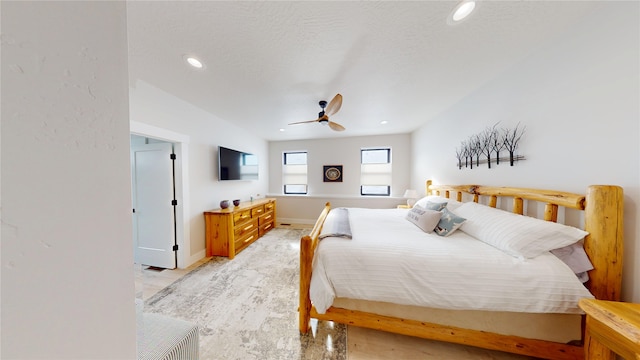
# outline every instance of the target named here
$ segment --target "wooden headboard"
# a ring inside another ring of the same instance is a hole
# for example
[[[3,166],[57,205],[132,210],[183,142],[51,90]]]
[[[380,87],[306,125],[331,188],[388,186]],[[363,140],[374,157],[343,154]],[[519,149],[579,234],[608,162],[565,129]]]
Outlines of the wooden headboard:
[[[513,202],[513,212],[523,216],[524,204],[525,200],[540,202],[545,204],[544,220],[556,222],[558,215],[558,208],[562,207],[584,211],[584,230],[590,233],[585,238],[585,250],[594,266],[594,270],[589,272],[589,280],[586,285],[592,294],[598,299],[616,301],[620,300],[623,251],[623,190],[620,186],[604,185],[592,185],[587,188],[585,195],[563,192],[534,189],[507,187],[494,187],[475,185],[434,185],[430,179],[426,183],[427,195],[437,195],[462,201],[464,194],[472,196],[474,202],[479,202],[481,196],[488,197],[488,206],[496,207],[498,198],[511,198]]]

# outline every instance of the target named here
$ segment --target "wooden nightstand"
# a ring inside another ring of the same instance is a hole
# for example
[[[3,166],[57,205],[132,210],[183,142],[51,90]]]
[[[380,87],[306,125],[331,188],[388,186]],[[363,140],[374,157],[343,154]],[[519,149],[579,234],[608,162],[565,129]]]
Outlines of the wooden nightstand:
[[[588,299],[581,299],[578,305],[587,313],[586,322],[584,351],[586,359],[612,360],[616,359],[614,352],[628,360],[640,360],[640,304]]]

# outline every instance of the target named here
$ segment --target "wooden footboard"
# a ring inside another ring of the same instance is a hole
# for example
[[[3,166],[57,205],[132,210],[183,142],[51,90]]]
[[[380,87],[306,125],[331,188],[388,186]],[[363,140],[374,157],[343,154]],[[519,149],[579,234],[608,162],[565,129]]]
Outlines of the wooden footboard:
[[[319,314],[312,308],[311,317],[319,320],[332,321],[344,324],[368,328],[433,340],[460,344],[530,356],[541,358],[563,360],[571,360],[584,359],[583,347],[541,340],[505,335],[484,331],[466,329],[450,326],[393,317],[353,310],[331,307],[323,314]]]
[[[557,221],[558,206],[584,210],[585,230],[590,233],[585,239],[585,250],[594,265],[595,269],[589,272],[590,280],[586,285],[596,298],[606,300],[619,300],[621,283],[623,244],[623,190],[617,186],[601,185],[589,186],[585,196],[563,192],[544,190],[500,187],[487,187],[475,185],[433,185],[427,181],[427,193],[435,192],[449,198],[456,192],[455,198],[461,202],[463,193],[473,195],[473,201],[478,202],[480,196],[489,196],[489,205],[495,207],[498,197],[513,197],[513,212],[523,214],[523,200],[546,202],[544,220]],[[310,234],[301,238],[300,269],[300,291],[299,324],[301,333],[308,333],[310,318],[336,322],[440,341],[444,341],[548,359],[584,359],[583,346],[506,335],[380,315],[366,312],[332,307],[324,314],[318,314],[312,305],[309,296],[313,257],[318,243],[318,237],[331,205],[327,203]]]
[[[307,333],[309,328],[310,316],[312,307],[309,293],[314,253],[318,243],[318,238],[321,232],[325,220],[331,208],[330,204],[328,201],[316,222],[310,234],[301,238],[300,249],[300,277],[299,322],[300,333]]]

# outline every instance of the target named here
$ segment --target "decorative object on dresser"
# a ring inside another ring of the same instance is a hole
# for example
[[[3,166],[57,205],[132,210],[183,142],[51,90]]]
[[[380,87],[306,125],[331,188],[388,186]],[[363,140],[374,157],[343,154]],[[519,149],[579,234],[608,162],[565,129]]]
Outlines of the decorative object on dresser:
[[[223,209],[225,209],[229,207],[229,200],[222,200],[220,203],[220,207]]]
[[[235,205],[236,207],[239,206],[240,202],[240,200],[238,199],[237,199],[233,200],[234,207]]]
[[[205,224],[206,256],[226,256],[233,260],[235,255],[251,244],[268,231],[275,227],[276,209],[276,201],[272,198],[266,198],[247,202],[241,202],[236,206],[232,208],[210,210],[204,212]]]

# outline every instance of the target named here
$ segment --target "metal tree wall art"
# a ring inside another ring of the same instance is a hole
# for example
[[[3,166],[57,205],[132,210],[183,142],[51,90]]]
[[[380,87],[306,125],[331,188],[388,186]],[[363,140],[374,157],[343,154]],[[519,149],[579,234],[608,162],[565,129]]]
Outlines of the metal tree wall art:
[[[499,165],[500,157],[500,152],[504,147],[504,143],[501,138],[499,133],[498,132],[495,128],[497,124],[493,127],[491,150],[493,152],[495,152],[496,156],[496,165]]]
[[[464,156],[465,160],[465,167],[467,166],[466,161],[466,157],[464,153],[465,149],[464,148],[464,142],[462,142],[461,147],[457,148],[456,149],[456,157],[458,161],[458,166],[460,170],[462,167],[462,159]]]
[[[491,162],[492,146],[495,136],[496,138],[495,125],[491,128],[486,128],[478,137],[480,138],[480,142],[481,152],[486,158],[488,166],[488,168],[491,168]]]
[[[520,140],[524,134],[525,128],[519,129],[519,123],[513,130],[507,129],[503,129],[503,143],[505,148],[509,151],[510,157],[510,165],[513,166],[515,160],[514,155]]]
[[[480,133],[471,136],[466,140],[462,141],[459,148],[456,148],[457,167],[462,170],[462,160],[464,159],[464,166],[473,169],[474,161],[477,168],[482,163],[486,162],[489,168],[491,168],[491,164],[494,160],[497,166],[501,159],[506,161],[506,158],[501,158],[499,153],[503,150],[508,150],[510,165],[513,166],[515,161],[524,160],[524,156],[515,155],[519,143],[526,129],[518,124],[514,129],[497,129],[497,124],[491,127],[488,127]],[[495,159],[492,155],[495,154]]]

